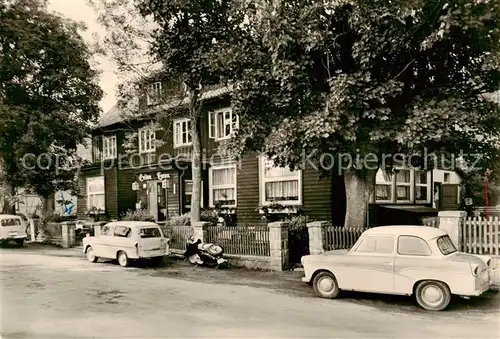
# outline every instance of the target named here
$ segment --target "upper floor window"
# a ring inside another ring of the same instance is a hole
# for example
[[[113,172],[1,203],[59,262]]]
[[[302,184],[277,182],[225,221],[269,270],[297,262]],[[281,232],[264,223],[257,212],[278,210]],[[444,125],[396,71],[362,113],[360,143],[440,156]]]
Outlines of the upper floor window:
[[[185,146],[191,145],[192,142],[191,137],[191,124],[190,119],[179,119],[174,121],[174,125],[173,132],[174,130],[173,139],[174,147]]]
[[[444,173],[444,183],[450,183],[450,173]]]
[[[103,158],[106,159],[113,159],[117,157],[117,149],[116,136],[112,135],[114,136],[104,136],[103,139]]]
[[[147,105],[151,105],[158,104],[160,100],[162,92],[162,83],[160,82],[155,82],[148,85],[147,88],[146,99],[147,97]]]
[[[209,175],[209,186],[210,196],[209,198],[210,206],[220,205],[224,207],[236,207],[236,164],[229,164],[231,165],[214,166],[210,168]]]
[[[265,157],[260,157],[260,197],[262,205],[277,203],[284,205],[299,205],[302,201],[301,170],[292,171],[284,167],[275,167],[273,161]]]
[[[139,142],[139,153],[145,153],[154,152],[156,148],[156,139],[155,132],[153,129],[149,128],[144,128],[140,129],[138,134]]]
[[[210,112],[209,117],[209,137],[217,140],[221,140],[231,138],[232,134],[236,132],[239,127],[239,120],[237,115],[233,113],[231,108],[226,108]]]

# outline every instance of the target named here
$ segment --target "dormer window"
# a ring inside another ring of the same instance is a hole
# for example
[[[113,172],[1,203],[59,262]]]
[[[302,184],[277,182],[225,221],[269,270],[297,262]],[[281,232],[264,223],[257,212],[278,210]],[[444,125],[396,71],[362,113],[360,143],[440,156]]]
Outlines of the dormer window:
[[[147,105],[154,105],[159,104],[161,98],[162,90],[162,86],[161,82],[156,82],[149,84],[147,87],[147,91],[146,95],[147,99]]]

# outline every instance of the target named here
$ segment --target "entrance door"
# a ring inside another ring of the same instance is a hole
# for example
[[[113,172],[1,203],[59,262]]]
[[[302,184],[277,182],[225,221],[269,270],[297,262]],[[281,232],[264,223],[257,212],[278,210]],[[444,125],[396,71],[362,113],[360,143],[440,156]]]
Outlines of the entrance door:
[[[158,215],[158,181],[148,181],[148,211],[151,216],[154,216],[156,222]]]

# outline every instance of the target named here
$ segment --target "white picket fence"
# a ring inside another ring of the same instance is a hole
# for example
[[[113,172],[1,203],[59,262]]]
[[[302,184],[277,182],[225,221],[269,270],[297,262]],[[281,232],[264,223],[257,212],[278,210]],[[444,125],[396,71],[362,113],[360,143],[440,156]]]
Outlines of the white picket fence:
[[[498,217],[490,217],[487,221],[485,217],[467,217],[462,223],[459,234],[460,246],[460,251],[473,254],[478,254],[499,255],[500,251],[500,244],[499,240],[500,230],[500,223]]]

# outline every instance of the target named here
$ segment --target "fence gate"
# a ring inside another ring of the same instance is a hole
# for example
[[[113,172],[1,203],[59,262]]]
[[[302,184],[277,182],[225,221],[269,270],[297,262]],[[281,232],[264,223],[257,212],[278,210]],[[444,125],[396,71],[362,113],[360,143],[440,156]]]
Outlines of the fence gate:
[[[461,224],[459,235],[459,249],[460,251],[472,254],[476,254],[499,255],[500,251],[499,234],[500,233],[499,226],[500,222],[498,217],[490,217],[487,221],[485,217],[467,217]]]

